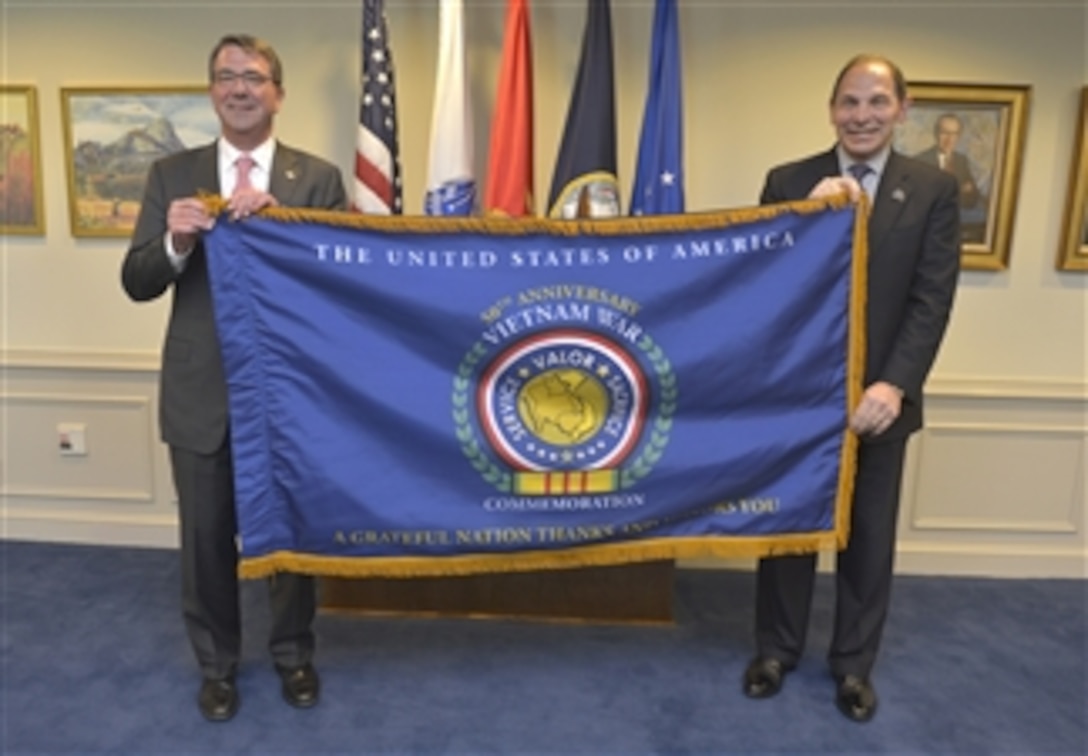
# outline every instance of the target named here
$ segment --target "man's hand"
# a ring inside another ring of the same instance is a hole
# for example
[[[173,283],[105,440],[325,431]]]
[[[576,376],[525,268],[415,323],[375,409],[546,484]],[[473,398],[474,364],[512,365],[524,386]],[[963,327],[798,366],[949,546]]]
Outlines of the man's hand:
[[[902,391],[892,384],[879,380],[866,389],[861,400],[850,419],[850,428],[860,435],[876,436],[886,431],[901,413]]]
[[[200,233],[211,229],[214,225],[214,218],[209,216],[203,202],[195,197],[186,198],[173,200],[168,208],[167,219],[167,225],[175,253],[181,256],[188,255],[194,248]]]
[[[850,176],[834,176],[824,178],[813,188],[808,196],[809,199],[821,199],[841,194],[847,191],[851,200],[856,202],[860,199],[863,190],[857,180]]]
[[[241,189],[235,191],[228,201],[227,208],[233,221],[247,217],[266,207],[276,207],[279,203],[271,194],[255,189]]]

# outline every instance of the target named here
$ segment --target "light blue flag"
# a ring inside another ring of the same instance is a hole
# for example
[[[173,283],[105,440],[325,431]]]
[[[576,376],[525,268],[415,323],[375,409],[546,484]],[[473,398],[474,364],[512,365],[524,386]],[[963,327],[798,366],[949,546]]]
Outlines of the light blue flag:
[[[657,0],[654,19],[649,87],[644,114],[636,172],[630,205],[630,215],[670,214],[681,213],[685,211],[684,188],[683,122],[682,84],[676,0]]]

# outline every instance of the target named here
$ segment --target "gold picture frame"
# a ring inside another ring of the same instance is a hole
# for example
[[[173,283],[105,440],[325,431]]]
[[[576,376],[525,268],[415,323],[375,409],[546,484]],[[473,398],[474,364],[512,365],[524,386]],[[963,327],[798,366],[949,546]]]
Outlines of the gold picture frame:
[[[961,264],[967,270],[1003,270],[1008,266],[1024,151],[1031,87],[1027,85],[992,85],[915,82],[908,84],[908,93],[912,101],[905,121],[896,132],[895,145],[897,151],[929,162],[955,174],[960,183],[961,231]]]
[[[36,87],[29,85],[6,85],[0,85],[0,235],[41,235],[45,234],[39,117]]]
[[[129,237],[134,228],[149,168],[154,161],[175,152],[213,141],[219,134],[218,121],[209,99],[206,85],[167,87],[66,87],[61,89],[61,99],[71,232],[74,237]]]
[[[1088,271],[1088,85],[1081,92],[1078,126],[1075,135],[1069,182],[1064,214],[1062,239],[1057,261],[1057,269],[1065,271]]]

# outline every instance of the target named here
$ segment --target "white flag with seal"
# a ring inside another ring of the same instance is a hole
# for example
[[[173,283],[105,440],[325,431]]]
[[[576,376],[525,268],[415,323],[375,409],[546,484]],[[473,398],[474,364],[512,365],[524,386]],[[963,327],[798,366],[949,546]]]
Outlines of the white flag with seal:
[[[428,215],[444,215],[465,216],[473,214],[476,204],[476,183],[473,173],[473,134],[471,109],[466,81],[466,67],[464,43],[463,0],[441,0],[439,52],[437,62],[437,77],[432,121],[427,189],[423,208]]]

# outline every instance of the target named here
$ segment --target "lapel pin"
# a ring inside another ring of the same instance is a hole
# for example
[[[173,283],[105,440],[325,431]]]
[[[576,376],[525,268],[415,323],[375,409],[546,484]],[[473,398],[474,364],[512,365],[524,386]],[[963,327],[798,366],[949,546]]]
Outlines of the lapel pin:
[[[285,172],[285,177],[289,180],[294,180],[296,177],[296,172],[292,169],[287,169]]]
[[[896,188],[892,193],[891,197],[894,201],[899,202],[904,202],[906,198],[905,192],[900,188]]]

